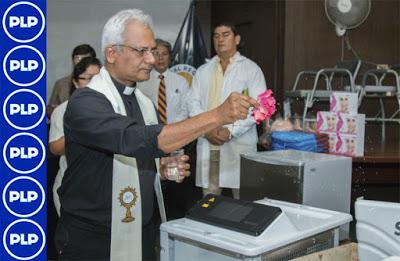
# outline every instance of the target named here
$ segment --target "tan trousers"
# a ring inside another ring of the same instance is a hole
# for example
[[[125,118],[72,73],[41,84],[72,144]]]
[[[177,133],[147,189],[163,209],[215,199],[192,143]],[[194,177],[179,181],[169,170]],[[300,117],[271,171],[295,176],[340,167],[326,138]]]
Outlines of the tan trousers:
[[[219,187],[219,175],[220,155],[220,151],[218,150],[211,150],[210,153],[210,163],[209,180],[209,184],[208,188],[203,188],[203,196],[204,196],[210,193],[218,195],[221,195],[222,190],[223,189]],[[240,197],[239,189],[236,189],[232,188],[232,190],[233,198],[237,199],[241,198]]]

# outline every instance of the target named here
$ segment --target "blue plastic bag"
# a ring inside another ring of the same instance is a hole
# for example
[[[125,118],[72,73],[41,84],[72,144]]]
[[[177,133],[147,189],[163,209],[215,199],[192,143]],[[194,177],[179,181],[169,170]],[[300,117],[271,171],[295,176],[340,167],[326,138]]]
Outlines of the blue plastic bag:
[[[311,133],[296,131],[279,131],[271,133],[271,150],[286,150],[290,149],[297,150],[313,152],[328,152],[327,143],[327,139],[323,138],[318,138],[315,133]]]

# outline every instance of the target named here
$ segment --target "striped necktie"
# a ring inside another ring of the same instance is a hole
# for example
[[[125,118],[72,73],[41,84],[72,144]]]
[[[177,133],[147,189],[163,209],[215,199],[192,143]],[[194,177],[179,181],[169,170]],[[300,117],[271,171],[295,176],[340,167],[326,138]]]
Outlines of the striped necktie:
[[[167,108],[167,104],[166,93],[164,77],[161,73],[159,76],[160,81],[158,95],[158,110],[160,118],[161,123],[165,125],[167,124],[167,113],[166,115]]]

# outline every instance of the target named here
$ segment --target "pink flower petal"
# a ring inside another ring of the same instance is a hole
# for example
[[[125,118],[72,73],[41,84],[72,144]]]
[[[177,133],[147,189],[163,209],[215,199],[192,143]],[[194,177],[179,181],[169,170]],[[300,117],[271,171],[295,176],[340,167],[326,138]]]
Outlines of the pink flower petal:
[[[272,95],[272,90],[267,90],[259,95],[258,95],[257,99],[259,104],[260,104],[259,108],[253,109],[252,114],[257,124],[261,123],[263,120],[268,119],[276,112],[276,105],[275,107],[276,102],[273,96]]]

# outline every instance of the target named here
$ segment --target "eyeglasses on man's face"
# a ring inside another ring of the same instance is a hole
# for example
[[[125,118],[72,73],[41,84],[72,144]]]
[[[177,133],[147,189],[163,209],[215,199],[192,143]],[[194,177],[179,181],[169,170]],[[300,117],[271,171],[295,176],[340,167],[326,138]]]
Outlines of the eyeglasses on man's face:
[[[155,57],[158,56],[158,50],[155,48],[149,49],[151,48],[138,48],[123,44],[114,44],[113,47],[118,47],[118,46],[127,48],[133,52],[137,53],[140,57],[143,57],[150,54]]]

